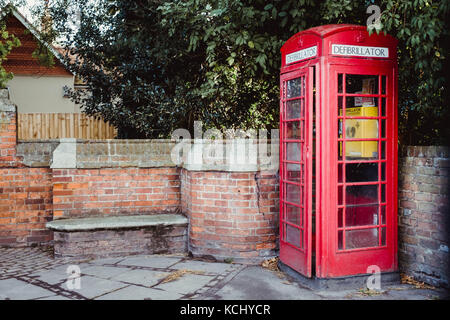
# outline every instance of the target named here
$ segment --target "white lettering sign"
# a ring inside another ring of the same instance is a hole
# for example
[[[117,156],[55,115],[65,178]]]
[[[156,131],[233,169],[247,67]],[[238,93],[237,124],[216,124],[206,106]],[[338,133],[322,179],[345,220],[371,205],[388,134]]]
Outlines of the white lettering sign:
[[[350,45],[332,44],[332,54],[335,55],[353,56],[364,57],[368,57],[389,58],[389,52],[388,48],[383,47],[379,47],[357,46]]]
[[[286,64],[290,64],[291,63],[296,62],[307,59],[313,57],[317,56],[317,46],[312,46],[314,47],[311,47],[294,52],[287,55],[286,56]]]

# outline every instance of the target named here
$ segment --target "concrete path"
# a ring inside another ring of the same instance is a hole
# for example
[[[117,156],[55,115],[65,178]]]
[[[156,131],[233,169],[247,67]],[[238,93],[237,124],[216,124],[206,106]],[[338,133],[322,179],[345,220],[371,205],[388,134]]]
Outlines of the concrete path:
[[[53,259],[50,251],[40,248],[0,249],[0,300],[66,300],[70,299],[81,300],[91,299],[106,300],[173,300],[177,299],[190,300],[279,300],[368,299],[398,300],[411,299],[421,300],[432,299],[448,299],[447,292],[442,289],[417,289],[413,286],[405,284],[385,287],[381,292],[369,292],[362,290],[313,290],[303,287],[288,276],[280,272],[271,271],[260,266],[211,262],[192,259],[182,255],[166,255],[136,256],[85,261],[70,261],[66,259]]]

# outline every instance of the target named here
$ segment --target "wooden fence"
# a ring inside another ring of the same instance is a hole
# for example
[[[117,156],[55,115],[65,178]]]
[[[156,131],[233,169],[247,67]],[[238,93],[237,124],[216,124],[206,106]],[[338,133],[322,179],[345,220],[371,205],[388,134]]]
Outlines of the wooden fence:
[[[18,139],[52,139],[67,138],[90,139],[114,139],[117,133],[115,128],[102,120],[98,120],[81,113],[18,113]]]

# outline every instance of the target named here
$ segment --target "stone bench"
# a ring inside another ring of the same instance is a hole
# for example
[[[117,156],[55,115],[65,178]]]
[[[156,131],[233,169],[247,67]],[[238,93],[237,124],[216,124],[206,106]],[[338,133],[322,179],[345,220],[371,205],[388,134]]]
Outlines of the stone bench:
[[[54,232],[54,251],[56,257],[97,258],[117,256],[124,256],[138,254],[177,253],[185,252],[187,248],[187,233],[188,219],[181,215],[169,214],[118,216],[55,220],[47,223],[46,227]]]

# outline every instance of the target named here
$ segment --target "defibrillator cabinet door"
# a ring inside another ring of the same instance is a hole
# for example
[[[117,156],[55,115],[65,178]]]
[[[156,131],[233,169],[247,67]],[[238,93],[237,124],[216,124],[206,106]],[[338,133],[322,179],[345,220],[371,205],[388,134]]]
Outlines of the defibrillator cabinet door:
[[[281,76],[280,91],[280,220],[280,258],[282,262],[303,275],[311,277],[311,216],[312,154],[312,106],[313,70],[310,66],[299,70],[285,74]]]

